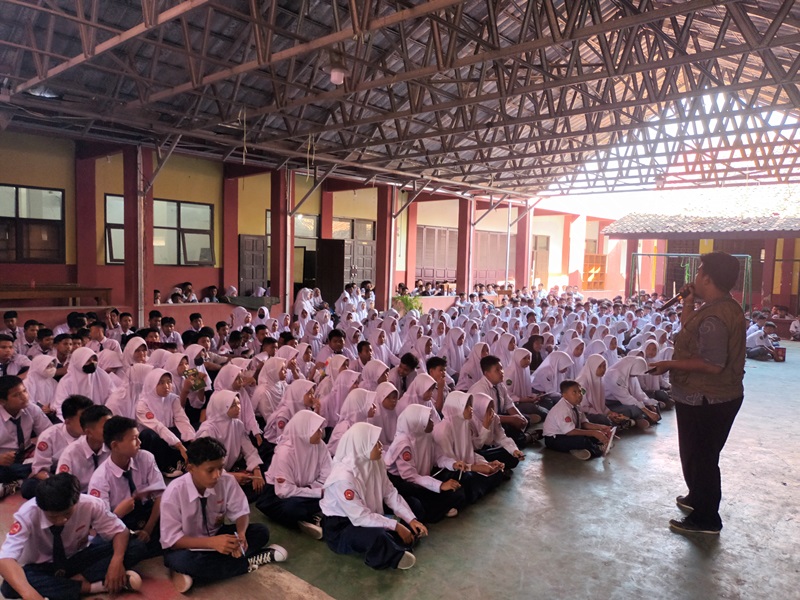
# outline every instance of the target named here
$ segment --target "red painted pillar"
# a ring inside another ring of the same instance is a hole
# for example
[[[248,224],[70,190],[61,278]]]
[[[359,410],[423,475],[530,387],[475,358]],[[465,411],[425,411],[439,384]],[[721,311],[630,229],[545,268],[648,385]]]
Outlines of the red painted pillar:
[[[761,304],[772,304],[772,295],[774,283],[774,274],[776,258],[777,239],[765,239],[765,258],[762,271],[761,294]]]
[[[153,169],[152,151],[129,145],[123,149],[123,174],[125,238],[125,304],[133,307],[137,314],[140,327],[144,322],[144,314],[147,305],[152,303],[154,286],[153,275],[153,200],[152,189],[144,196],[142,204],[142,220],[139,219],[139,194],[152,179]],[[143,244],[143,253],[140,260],[138,248],[140,238]],[[162,289],[162,300],[167,298],[169,289]],[[139,294],[140,285],[143,292],[141,298]]]
[[[406,210],[407,233],[406,252],[406,271],[405,282],[409,289],[413,289],[416,278],[417,240],[418,205],[413,202]]]
[[[320,229],[320,239],[333,239],[333,191],[327,191],[323,189],[321,193]]]
[[[382,311],[389,308],[392,294],[391,272],[393,268],[393,251],[394,221],[392,217],[396,189],[392,186],[378,186],[377,191],[376,253],[376,273],[374,290],[376,298],[376,308]]]
[[[626,240],[625,273],[625,289],[624,294],[625,296],[630,295],[634,285],[633,272],[633,265],[632,254],[638,251],[639,239],[634,238]]]
[[[456,285],[458,292],[464,292],[468,295],[471,291],[470,284],[472,278],[473,262],[473,246],[474,228],[473,224],[474,212],[474,201],[471,199],[459,198],[459,203],[458,226],[459,231],[457,252]]]
[[[278,298],[285,311],[290,312],[293,303],[294,237],[294,228],[290,213],[290,208],[293,204],[293,187],[290,183],[287,170],[283,169],[271,172],[271,207],[270,264],[271,282],[270,289],[271,295]]]
[[[96,237],[97,212],[96,203],[96,158],[75,158],[76,206],[76,214],[80,216],[80,227],[81,235],[77,235],[77,283],[82,285],[93,286],[97,284],[97,251],[98,245]]]
[[[222,238],[222,267],[221,280],[217,285],[221,291],[228,285],[234,285],[239,289],[238,210],[238,196],[240,180],[236,178],[224,178],[223,187],[222,223],[223,227]]]
[[[515,284],[517,289],[524,287],[530,287],[531,283],[531,226],[532,210],[522,215],[517,223],[516,246]],[[517,212],[524,212],[525,209],[520,208]]]
[[[783,238],[783,252],[781,258],[780,292],[777,297],[772,298],[772,306],[777,305],[791,306],[792,282],[792,275],[794,255],[794,238]]]

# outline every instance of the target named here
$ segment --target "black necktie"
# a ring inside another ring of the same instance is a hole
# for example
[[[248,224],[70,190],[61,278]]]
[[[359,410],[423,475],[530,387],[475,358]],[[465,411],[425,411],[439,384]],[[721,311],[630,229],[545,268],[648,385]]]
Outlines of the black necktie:
[[[573,410],[575,418],[575,427],[579,429],[581,425],[581,421],[580,414],[579,410],[577,406],[573,406]]]
[[[208,497],[199,497],[200,505],[201,505],[202,519],[203,526],[207,536],[211,535],[209,530],[208,523],[208,518],[206,509],[207,507]]]
[[[95,471],[98,467],[99,463],[99,459],[98,455],[93,453],[92,455],[92,459],[94,464]]]
[[[497,408],[496,412],[499,416],[501,413],[501,403],[499,390],[497,386],[498,385],[492,385],[497,404]]]
[[[18,452],[21,453],[24,449],[25,445],[25,441],[24,434],[21,422],[21,416],[16,418],[11,418],[10,421],[14,424],[16,428],[16,432]]]
[[[8,365],[3,363],[0,363],[0,373],[2,376],[6,376],[7,375],[7,371]]]
[[[401,392],[405,392],[407,388],[407,378],[405,375],[401,380]]]
[[[103,343],[100,343],[99,347],[99,351],[102,352],[104,348]]]
[[[128,486],[132,497],[134,495],[136,490],[136,486],[133,480],[133,476],[132,471],[129,469],[122,472],[123,477],[127,480]]]
[[[65,570],[67,559],[62,537],[64,526],[54,526],[49,527],[53,537],[53,548],[52,552],[53,556],[53,565],[55,566],[56,572]]]

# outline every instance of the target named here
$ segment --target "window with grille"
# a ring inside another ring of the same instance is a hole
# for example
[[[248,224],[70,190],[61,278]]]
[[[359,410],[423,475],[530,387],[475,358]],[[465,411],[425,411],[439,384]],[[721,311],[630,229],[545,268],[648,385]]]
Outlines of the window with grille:
[[[4,185],[0,185],[0,262],[57,263],[65,263],[64,190]]]

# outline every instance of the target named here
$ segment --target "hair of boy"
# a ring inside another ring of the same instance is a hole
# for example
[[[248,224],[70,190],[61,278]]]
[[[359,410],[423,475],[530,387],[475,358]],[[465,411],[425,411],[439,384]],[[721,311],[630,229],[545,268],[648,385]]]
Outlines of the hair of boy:
[[[256,334],[260,332],[261,331],[265,331],[267,328],[265,324],[260,324],[255,327],[255,332]]]
[[[497,365],[501,365],[501,361],[499,357],[492,355],[487,355],[480,360],[480,367],[483,374],[492,368]]]
[[[429,374],[431,370],[440,367],[447,367],[447,359],[443,357],[435,356],[430,358],[426,362],[426,370]]]
[[[26,331],[29,327],[35,326],[38,326],[39,322],[37,320],[33,319],[28,319],[30,320],[26,320],[23,326],[23,327]]]
[[[163,316],[161,312],[157,310],[150,310],[148,314],[148,320],[151,320],[155,318],[162,318],[162,315]]]
[[[370,342],[365,340],[361,340],[357,345],[357,352],[360,354],[364,348],[371,346]]]
[[[279,342],[274,338],[268,336],[263,339],[261,343],[261,347],[262,351],[267,347],[271,345],[275,345]]]
[[[400,359],[401,364],[405,365],[407,367],[412,370],[416,370],[419,366],[419,359],[412,353],[408,352],[403,355]]]
[[[88,328],[81,328],[77,330],[75,335],[79,337],[81,339],[86,338],[90,336],[90,332]]]
[[[104,443],[109,449],[113,441],[121,442],[129,430],[134,429],[138,429],[136,421],[127,417],[119,416],[113,416],[105,422],[103,428],[103,437]]]
[[[3,316],[4,320],[9,319],[18,318],[18,314],[17,311],[9,310],[11,311],[5,311]]]
[[[0,400],[7,400],[9,392],[14,388],[22,384],[23,384],[23,380],[15,375],[9,375],[0,377]]]
[[[224,321],[218,321],[215,326],[215,329],[218,331],[222,328],[226,326],[228,326],[228,322]]]
[[[345,337],[345,333],[341,329],[335,328],[329,332],[329,333],[327,338],[329,342],[335,338],[339,338],[344,339]]]
[[[242,332],[237,330],[230,332],[229,338],[229,342],[240,342],[242,337]]]
[[[204,463],[224,459],[227,454],[227,451],[224,445],[216,439],[211,437],[203,437],[194,441],[187,447],[187,456],[189,464],[198,466]]]
[[[559,388],[562,395],[568,390],[574,387],[581,387],[577,381],[571,380],[565,380],[560,383]]]
[[[101,327],[105,333],[106,329],[106,325],[105,322],[101,321],[95,321],[91,323],[90,328],[95,327]]]
[[[243,328],[242,326],[241,332],[244,334],[248,334],[252,336],[254,332],[252,328],[248,326],[244,326]]]
[[[42,328],[38,330],[37,335],[37,340],[41,341],[48,337],[51,337],[53,334],[52,330],[47,328]]]
[[[131,317],[132,319],[132,314],[129,312],[123,312],[119,314],[120,318],[121,319],[125,317]]]
[[[202,319],[202,314],[200,313],[194,312],[196,313],[191,313],[189,316],[189,320],[190,322],[194,321],[198,319]]]
[[[182,342],[185,348],[196,343],[199,336],[198,333],[190,329],[185,331],[181,335]]]
[[[111,416],[114,414],[106,406],[93,404],[91,407],[87,407],[81,414],[80,421],[81,428],[85,429],[89,426],[99,422],[104,416]]]
[[[36,488],[35,497],[38,508],[46,512],[61,513],[67,511],[79,501],[81,490],[80,482],[77,477],[69,473],[59,473],[40,481]]]
[[[291,332],[283,332],[279,334],[279,339],[283,341],[284,345],[289,343],[295,340],[295,338]]]
[[[75,416],[80,412],[94,406],[94,404],[91,399],[85,396],[77,394],[74,394],[67,397],[64,401],[61,408],[62,415],[65,420]]]

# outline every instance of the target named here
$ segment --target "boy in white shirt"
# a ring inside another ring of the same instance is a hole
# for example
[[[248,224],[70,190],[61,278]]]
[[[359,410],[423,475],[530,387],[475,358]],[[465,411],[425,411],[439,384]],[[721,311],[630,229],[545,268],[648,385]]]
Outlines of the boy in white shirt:
[[[96,470],[110,455],[110,450],[104,445],[103,432],[104,423],[112,416],[111,410],[102,405],[94,405],[85,409],[80,416],[80,424],[84,434],[74,442],[70,444],[63,450],[59,459],[57,469],[58,473],[70,473],[76,476],[80,483],[82,493],[87,493],[90,479]]]
[[[770,336],[775,333],[776,329],[775,323],[771,321],[766,321],[763,325],[763,329],[752,332],[747,335],[746,342],[746,356],[747,358],[765,361],[775,357],[775,348]]]
[[[583,397],[583,390],[578,382],[571,380],[565,380],[559,385],[562,397],[550,410],[544,422],[543,428],[545,444],[547,448],[561,452],[569,452],[579,460],[589,460],[590,458],[602,456],[605,446],[611,442],[612,431],[610,426],[591,423],[580,410],[579,405]]]

